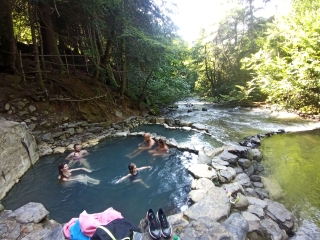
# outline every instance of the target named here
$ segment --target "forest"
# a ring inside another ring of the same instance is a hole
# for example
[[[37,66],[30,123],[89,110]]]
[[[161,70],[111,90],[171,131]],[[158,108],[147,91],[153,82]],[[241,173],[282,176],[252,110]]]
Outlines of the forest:
[[[320,64],[320,21],[319,16],[320,0],[292,0],[289,13],[285,15],[275,15],[268,18],[261,17],[259,13],[262,9],[257,0],[231,0],[226,2],[233,3],[223,19],[211,25],[210,31],[203,29],[196,40],[191,46],[180,37],[171,16],[178,11],[174,2],[168,0],[0,0],[2,8],[0,15],[0,81],[11,81],[5,75],[17,76],[24,80],[20,82],[33,84],[38,91],[48,93],[48,80],[52,83],[58,80],[63,83],[64,79],[84,78],[89,86],[97,82],[118,95],[121,102],[126,96],[139,107],[156,108],[168,105],[181,98],[193,95],[203,97],[214,102],[242,101],[263,102],[274,104],[289,111],[293,110],[311,114],[319,114],[320,106]]]

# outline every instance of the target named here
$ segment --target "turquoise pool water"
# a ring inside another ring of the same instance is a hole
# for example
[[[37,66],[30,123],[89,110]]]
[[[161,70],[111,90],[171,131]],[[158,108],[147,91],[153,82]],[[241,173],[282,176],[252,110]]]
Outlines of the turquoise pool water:
[[[176,149],[170,149],[169,156],[153,157],[146,151],[132,159],[124,156],[137,148],[138,143],[143,141],[143,136],[129,136],[125,138],[108,139],[94,147],[87,149],[90,154],[86,157],[86,161],[93,173],[88,173],[81,171],[73,172],[73,175],[84,174],[101,182],[97,185],[69,182],[62,183],[58,181],[58,164],[63,161],[68,153],[43,157],[32,167],[28,170],[19,183],[15,185],[1,203],[8,209],[15,209],[29,202],[41,202],[50,213],[50,218],[62,223],[69,221],[73,217],[78,217],[83,210],[92,213],[100,212],[111,207],[121,212],[123,216],[136,224],[144,217],[148,209],[152,208],[156,212],[160,207],[168,214],[179,212],[181,207],[188,205],[187,196],[192,178],[186,170],[189,165],[196,161],[194,154],[180,152]],[[138,131],[142,130],[154,132],[158,131],[158,135],[173,137],[180,142],[203,138],[203,134],[183,131],[167,131],[162,126],[152,125],[138,128]],[[115,185],[116,180],[129,173],[127,167],[131,161],[139,167],[150,165],[151,169],[141,171],[140,177],[149,188],[139,183],[135,183],[127,180]],[[72,168],[83,167],[77,161]]]

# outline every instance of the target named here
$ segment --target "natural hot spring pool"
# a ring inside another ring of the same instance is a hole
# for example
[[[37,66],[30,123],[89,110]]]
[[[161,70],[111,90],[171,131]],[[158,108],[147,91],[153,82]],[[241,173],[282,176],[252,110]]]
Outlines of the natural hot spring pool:
[[[187,205],[187,198],[192,177],[188,174],[187,167],[197,160],[194,154],[185,153],[172,148],[169,155],[165,157],[153,157],[146,151],[132,159],[124,156],[134,150],[143,139],[141,136],[129,136],[125,138],[107,139],[95,147],[87,148],[90,154],[86,158],[93,172],[91,173],[80,172],[100,181],[99,185],[84,184],[76,182],[60,183],[57,178],[58,174],[57,165],[63,161],[67,154],[42,157],[37,163],[26,172],[19,183],[14,186],[2,201],[6,209],[15,209],[29,202],[41,202],[50,213],[50,218],[62,223],[69,221],[73,217],[77,217],[84,209],[89,213],[101,212],[109,207],[113,207],[133,223],[138,225],[140,220],[145,217],[145,214],[150,207],[156,211],[161,207],[168,215],[178,212],[180,207]],[[203,134],[176,130],[169,131],[160,126],[145,126],[144,130],[141,126],[138,130],[150,131],[166,137],[173,137],[179,142],[192,142],[203,141]],[[139,167],[149,165],[153,168],[141,171],[141,179],[151,188],[146,188],[141,184],[131,182],[127,180],[115,185],[115,181],[128,173],[127,165],[132,161]],[[220,145],[212,139],[214,147]],[[77,162],[73,167],[78,167]]]

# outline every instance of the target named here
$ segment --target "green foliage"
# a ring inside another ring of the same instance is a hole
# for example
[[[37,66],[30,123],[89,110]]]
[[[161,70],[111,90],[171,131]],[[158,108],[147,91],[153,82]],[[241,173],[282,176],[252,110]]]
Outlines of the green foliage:
[[[302,110],[308,109],[308,112],[319,112],[320,104],[320,83],[319,79],[320,75],[320,70],[319,66],[320,60],[320,47],[319,43],[320,35],[320,21],[318,17],[320,12],[320,0],[311,2],[296,1],[292,12],[286,17],[276,19],[268,28],[268,37],[266,38],[262,49],[250,58],[243,60],[247,67],[254,71],[254,80],[264,93],[268,95],[268,100],[273,103],[276,103],[284,107]]]
[[[255,17],[254,13],[258,10],[253,7],[253,1],[245,1],[240,4],[229,10],[229,11],[224,19],[212,26],[213,30],[208,34],[203,29],[201,39],[200,37],[192,50],[193,67],[197,70],[197,80],[195,84],[195,89],[197,93],[206,96],[211,96],[223,99],[227,99],[240,100],[248,98],[253,89],[252,82],[251,71],[242,67],[242,59],[257,51],[258,47],[256,40],[262,34],[266,24],[265,19]],[[256,92],[260,89],[256,88]]]

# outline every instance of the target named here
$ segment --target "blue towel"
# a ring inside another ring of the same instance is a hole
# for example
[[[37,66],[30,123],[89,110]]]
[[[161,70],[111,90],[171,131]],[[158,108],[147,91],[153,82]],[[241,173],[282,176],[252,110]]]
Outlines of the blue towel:
[[[79,220],[76,220],[76,221],[73,226],[70,227],[70,236],[71,240],[90,240],[90,237],[87,236],[83,234],[80,228]]]

